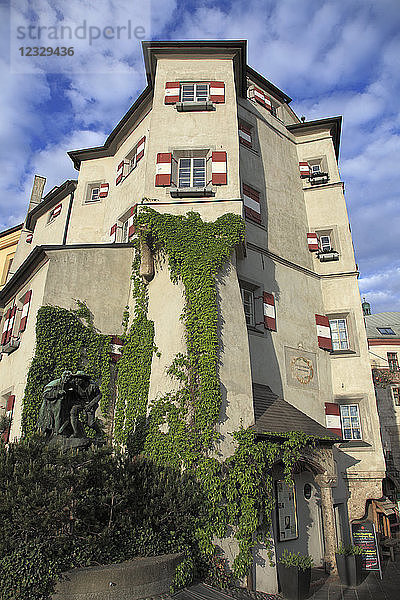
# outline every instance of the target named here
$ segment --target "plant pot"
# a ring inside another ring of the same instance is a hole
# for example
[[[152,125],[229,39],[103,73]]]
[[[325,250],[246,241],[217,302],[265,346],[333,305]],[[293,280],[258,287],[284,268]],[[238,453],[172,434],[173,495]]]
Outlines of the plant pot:
[[[278,572],[280,585],[283,596],[288,600],[304,600],[307,596],[310,590],[311,572],[311,568],[306,569],[305,571],[299,570],[296,566],[288,567],[278,563]]]
[[[362,578],[362,557],[359,555],[348,555],[336,554],[336,560],[339,576],[342,584],[348,587],[355,587],[361,584]]]

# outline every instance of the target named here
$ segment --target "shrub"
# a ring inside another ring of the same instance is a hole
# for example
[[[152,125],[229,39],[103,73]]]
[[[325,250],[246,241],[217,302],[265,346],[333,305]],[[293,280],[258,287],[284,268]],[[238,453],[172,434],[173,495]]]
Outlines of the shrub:
[[[342,542],[337,549],[337,554],[348,556],[359,555],[361,555],[363,552],[362,548],[358,546],[353,545],[349,545],[345,546]]]
[[[308,555],[304,555],[299,552],[297,553],[293,553],[285,549],[282,555],[278,560],[278,564],[279,563],[286,567],[297,567],[298,570],[304,571],[313,566],[313,561],[312,557]]]
[[[76,567],[117,562],[141,556],[178,552],[190,553],[194,557],[198,554],[195,534],[199,527],[204,526],[204,499],[194,478],[166,467],[158,466],[148,459],[113,453],[109,448],[62,452],[59,448],[45,444],[39,435],[0,449],[0,586],[3,600],[44,600],[50,597],[61,572]]]

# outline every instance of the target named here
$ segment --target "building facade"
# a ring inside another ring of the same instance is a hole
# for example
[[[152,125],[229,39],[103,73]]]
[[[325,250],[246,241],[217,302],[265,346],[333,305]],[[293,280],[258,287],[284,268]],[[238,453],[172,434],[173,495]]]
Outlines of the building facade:
[[[12,268],[12,264],[22,228],[22,224],[21,224],[0,232],[0,289],[3,287],[7,280],[10,272]]]
[[[152,42],[143,44],[148,85],[102,146],[68,153],[80,175],[52,190],[40,201],[31,201],[10,276],[1,293],[3,358],[0,364],[1,398],[12,407],[11,440],[21,435],[22,402],[29,364],[35,348],[35,320],[38,309],[47,304],[70,308],[78,297],[90,308],[98,331],[113,336],[122,334],[121,319],[126,305],[133,311],[130,271],[133,257],[131,215],[146,205],[163,214],[181,215],[195,210],[204,221],[212,221],[229,212],[244,217],[246,228],[246,246],[238,248],[218,281],[221,350],[219,374],[224,404],[218,426],[220,452],[224,457],[233,452],[232,431],[251,426],[260,436],[301,430],[321,440],[315,456],[302,461],[295,476],[295,490],[284,488],[278,468],[276,477],[277,511],[274,521],[274,552],[277,557],[286,549],[311,553],[316,565],[334,565],[336,544],[349,540],[351,520],[363,517],[368,499],[380,497],[385,469],[352,243],[344,195],[338,167],[341,121],[340,116],[302,123],[290,107],[290,98],[246,64],[246,43],[241,41],[215,42]],[[177,353],[185,351],[185,336],[180,316],[183,309],[183,285],[171,283],[166,264],[155,260],[154,276],[148,284],[148,313],[155,326],[155,343],[162,355],[152,360],[148,402],[171,389],[166,370]],[[278,586],[275,568],[269,565],[266,548],[256,547],[253,578],[256,589],[274,592]],[[235,546],[230,540],[222,544],[230,560]]]
[[[394,500],[400,500],[400,370],[399,366],[400,354],[400,312],[387,312],[371,314],[368,303],[363,303],[370,359],[376,395],[378,413],[380,421],[382,441],[386,464],[386,477],[384,489],[385,493]]]

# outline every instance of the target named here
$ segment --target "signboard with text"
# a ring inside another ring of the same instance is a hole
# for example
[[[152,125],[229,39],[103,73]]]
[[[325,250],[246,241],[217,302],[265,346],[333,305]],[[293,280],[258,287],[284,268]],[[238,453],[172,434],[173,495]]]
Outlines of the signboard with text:
[[[366,520],[366,521],[351,524],[352,532],[353,544],[360,547],[362,550],[362,566],[363,570],[370,571],[376,570],[381,572],[379,551],[374,523]]]
[[[284,541],[296,539],[298,535],[295,489],[294,485],[288,485],[284,480],[276,481],[277,504],[279,539],[279,541]]]

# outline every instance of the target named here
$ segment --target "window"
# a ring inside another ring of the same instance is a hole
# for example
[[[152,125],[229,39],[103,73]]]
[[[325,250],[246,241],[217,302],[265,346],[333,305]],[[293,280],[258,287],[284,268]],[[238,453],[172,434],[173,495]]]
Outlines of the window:
[[[317,165],[311,165],[310,167],[311,173],[320,173],[321,171],[321,165],[319,164],[315,164]]]
[[[179,158],[178,177],[178,187],[183,188],[187,187],[194,188],[198,188],[205,187],[206,183],[206,163],[205,158]]]
[[[341,421],[343,438],[346,440],[361,440],[361,429],[359,411],[359,406],[356,404],[351,404],[349,405],[341,405],[340,408]]]
[[[389,368],[392,371],[398,371],[399,367],[397,353],[393,352],[387,352],[387,357]]]
[[[397,387],[392,387],[391,390],[394,403],[396,406],[400,406],[400,387],[396,386]]]
[[[378,330],[380,334],[385,335],[395,335],[395,333],[392,328],[388,327],[377,327],[377,331]]]
[[[331,240],[329,235],[321,235],[319,238],[321,252],[331,252],[332,248]]]
[[[343,319],[338,319],[330,319],[329,322],[331,333],[332,343],[332,347],[333,351],[342,350],[349,350],[349,341],[348,336],[346,319],[342,318]]]
[[[181,102],[201,102],[209,100],[209,84],[205,83],[193,83],[189,84],[181,84]]]
[[[99,200],[99,196],[100,188],[98,187],[96,187],[91,190],[90,199],[89,201],[92,202]]]
[[[254,326],[255,324],[254,296],[254,291],[247,289],[242,288],[241,291],[244,310],[246,320],[246,324],[250,326]]]

